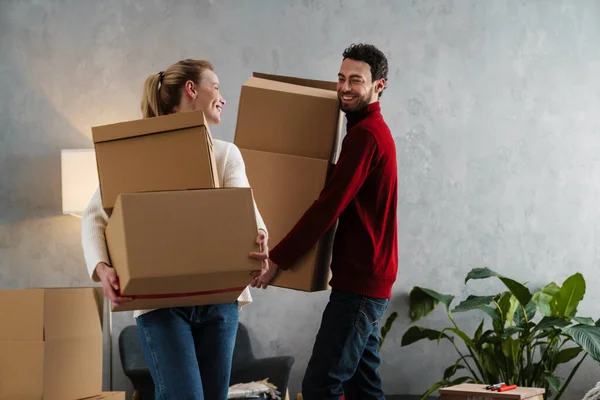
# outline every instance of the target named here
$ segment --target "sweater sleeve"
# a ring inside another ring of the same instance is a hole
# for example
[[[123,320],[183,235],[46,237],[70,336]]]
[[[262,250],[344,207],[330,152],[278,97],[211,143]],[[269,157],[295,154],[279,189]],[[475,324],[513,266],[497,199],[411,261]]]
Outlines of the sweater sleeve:
[[[98,263],[103,262],[110,265],[108,251],[105,236],[105,229],[108,222],[108,216],[104,210],[102,205],[100,189],[97,188],[89,204],[83,214],[82,219],[82,225],[81,234],[84,257],[88,272],[93,281],[100,281],[95,271]]]
[[[292,229],[270,252],[270,259],[282,269],[287,270],[301,257],[312,248],[335,222],[359,191],[371,170],[372,162],[377,153],[377,146],[375,138],[366,130],[357,129],[345,137],[338,162],[334,168],[331,176],[319,197],[304,214]]]
[[[235,145],[231,144],[227,157],[224,174],[223,175],[223,187],[232,187],[249,188],[250,186],[245,169],[245,165],[239,148]],[[255,202],[254,203],[255,212],[258,229],[262,229],[268,234],[267,228]]]

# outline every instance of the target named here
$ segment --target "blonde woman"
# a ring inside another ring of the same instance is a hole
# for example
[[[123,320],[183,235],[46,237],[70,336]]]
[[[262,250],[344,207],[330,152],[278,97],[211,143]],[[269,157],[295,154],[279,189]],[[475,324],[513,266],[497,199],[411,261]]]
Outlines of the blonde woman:
[[[247,303],[252,301],[248,287],[235,303],[138,311],[134,313],[146,362],[154,379],[156,399],[218,400],[227,398],[233,350],[237,331],[239,303]],[[144,119],[179,112],[187,112],[202,109],[209,124],[220,124],[222,109],[226,103],[219,91],[219,81],[212,65],[207,61],[186,59],[173,64],[164,71],[149,76],[145,81],[141,107]],[[114,304],[123,304],[131,299],[118,296],[119,283],[114,270],[110,265],[104,233],[109,218],[102,208],[100,192],[98,188],[83,216],[82,227],[82,242],[87,268],[93,280],[102,282],[105,296]],[[240,151],[234,144],[214,139],[214,151],[220,183],[225,187],[249,187],[244,164]],[[264,254],[268,254],[268,234],[260,214],[256,208],[256,216],[259,228],[257,240]]]

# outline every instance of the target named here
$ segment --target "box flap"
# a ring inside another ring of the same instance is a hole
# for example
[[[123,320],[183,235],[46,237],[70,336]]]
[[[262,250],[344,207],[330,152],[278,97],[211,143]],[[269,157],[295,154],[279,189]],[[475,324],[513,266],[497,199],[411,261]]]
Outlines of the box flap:
[[[338,101],[337,92],[314,87],[295,84],[273,80],[251,77],[245,82],[243,86],[274,91],[279,91],[283,92],[329,99],[334,101]]]
[[[150,118],[145,118],[100,126],[92,127],[92,132],[93,142],[97,143],[151,134],[159,132],[163,132],[200,126],[208,126],[202,109],[198,111],[177,113]]]
[[[104,392],[99,395],[82,399],[80,400],[125,400],[125,396],[126,392]]]
[[[24,289],[22,290],[0,290],[0,319],[2,327],[0,330],[0,342],[9,341],[27,342],[44,341],[43,329],[44,303],[44,294],[43,290],[35,289]]]
[[[337,92],[337,83],[329,81],[314,80],[301,78],[277,75],[254,72],[253,77],[270,80],[304,86],[332,91]]]
[[[102,336],[101,317],[101,312],[98,306],[96,288],[53,288],[51,289],[44,289],[45,298],[44,319],[45,340],[48,341],[60,339],[96,337]]]

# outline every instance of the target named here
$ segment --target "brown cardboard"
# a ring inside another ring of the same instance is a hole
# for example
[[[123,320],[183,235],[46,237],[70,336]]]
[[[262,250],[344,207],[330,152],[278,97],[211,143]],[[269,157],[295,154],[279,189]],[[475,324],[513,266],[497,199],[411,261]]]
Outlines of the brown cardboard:
[[[104,392],[99,395],[82,399],[80,400],[124,400],[126,399],[125,394],[127,393],[123,392]]]
[[[256,202],[269,232],[270,247],[275,247],[294,226],[304,213],[318,197],[325,183],[329,163],[323,160],[241,149],[242,156],[246,165],[247,175],[255,196]],[[279,274],[272,284],[276,286],[306,291],[327,290],[330,275],[329,266],[331,255],[332,232],[326,236],[293,266],[289,270]]]
[[[252,191],[248,188],[213,189],[120,194],[106,229],[106,236],[111,262],[119,277],[122,294],[135,300],[112,310],[117,311],[190,305],[214,304],[234,302],[251,280],[250,271],[260,269],[260,262],[251,258],[248,253],[259,250],[256,243],[257,227]]]
[[[109,212],[114,206],[117,196],[121,193],[208,188],[219,187],[216,164],[214,159],[211,135],[203,111],[195,111],[162,116],[93,127],[92,132],[95,149],[103,207]]]
[[[240,148],[327,160],[335,162],[336,151],[341,136],[342,114],[339,108],[339,102],[336,91],[323,89],[325,82],[261,74],[254,74],[258,76],[250,78],[242,85],[234,143]]]
[[[440,389],[440,396],[441,400],[519,400],[527,399],[530,400],[543,400],[544,398],[545,389],[541,388],[517,387],[516,389],[498,393],[494,391],[486,390],[486,385],[476,384],[462,384],[451,387],[443,388]]]
[[[57,400],[82,398],[91,396],[101,392],[102,384],[102,329],[101,316],[102,304],[97,288],[56,288],[54,289],[29,289],[0,291],[0,320],[2,324],[0,328],[0,399],[32,399]]]

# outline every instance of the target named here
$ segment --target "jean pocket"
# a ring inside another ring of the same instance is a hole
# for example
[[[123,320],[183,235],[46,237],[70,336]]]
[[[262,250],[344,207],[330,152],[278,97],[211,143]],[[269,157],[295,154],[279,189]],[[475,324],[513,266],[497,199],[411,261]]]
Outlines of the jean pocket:
[[[387,300],[372,300],[367,298],[363,298],[355,320],[355,327],[361,336],[366,337],[372,334],[375,328],[376,328],[387,305]]]

